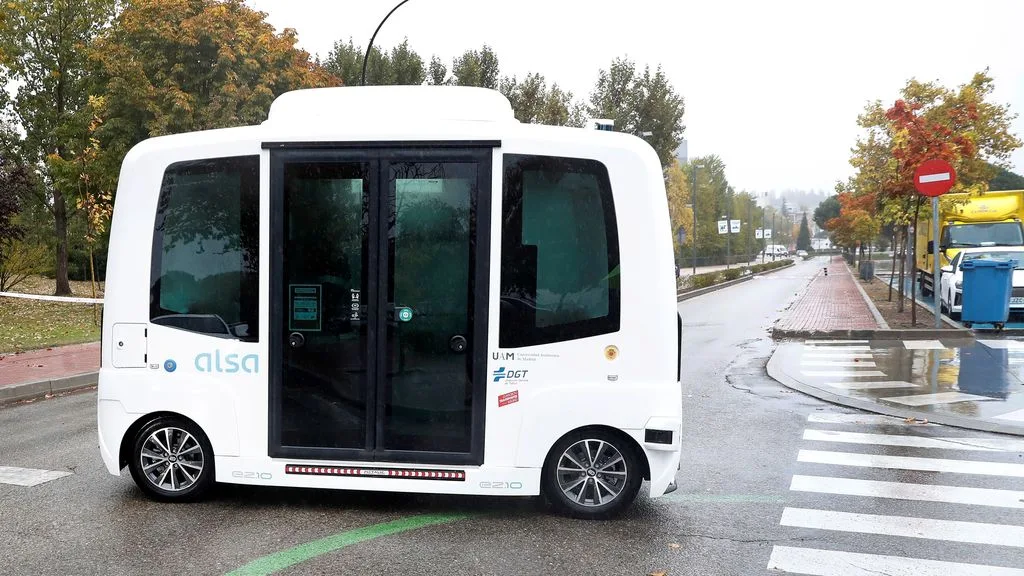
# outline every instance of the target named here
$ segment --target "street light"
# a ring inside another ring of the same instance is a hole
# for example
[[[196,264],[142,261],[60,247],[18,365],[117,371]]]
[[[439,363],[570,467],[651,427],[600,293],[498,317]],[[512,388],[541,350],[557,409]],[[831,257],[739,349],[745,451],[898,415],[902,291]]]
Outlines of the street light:
[[[380,23],[371,37],[364,56],[364,60],[362,66],[362,72],[361,85],[366,86],[366,72],[368,60],[376,36],[383,25],[387,20],[396,10],[409,1],[410,0],[402,0],[388,13]]]

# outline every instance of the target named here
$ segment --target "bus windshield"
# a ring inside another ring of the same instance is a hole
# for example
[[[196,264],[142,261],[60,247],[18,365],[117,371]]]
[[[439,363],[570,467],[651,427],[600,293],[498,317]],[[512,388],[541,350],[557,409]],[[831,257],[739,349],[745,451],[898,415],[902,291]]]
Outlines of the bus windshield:
[[[999,223],[985,223],[956,225],[948,228],[947,247],[953,248],[974,247],[992,245],[1015,246],[1024,245],[1024,234],[1022,234],[1021,224],[1017,222],[1003,222]]]

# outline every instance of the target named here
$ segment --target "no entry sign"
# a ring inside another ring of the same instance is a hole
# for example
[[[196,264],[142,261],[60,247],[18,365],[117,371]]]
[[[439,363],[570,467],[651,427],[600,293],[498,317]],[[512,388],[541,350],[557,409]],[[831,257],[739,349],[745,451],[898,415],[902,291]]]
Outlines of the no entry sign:
[[[943,160],[934,159],[923,162],[915,171],[914,176],[915,187],[920,194],[931,197],[936,197],[946,193],[952,188],[956,180],[956,174],[951,164]]]

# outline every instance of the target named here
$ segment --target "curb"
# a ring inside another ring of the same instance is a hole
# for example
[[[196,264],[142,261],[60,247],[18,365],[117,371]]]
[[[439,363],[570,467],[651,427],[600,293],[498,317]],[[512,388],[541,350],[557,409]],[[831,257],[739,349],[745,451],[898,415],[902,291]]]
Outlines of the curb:
[[[98,382],[98,371],[59,378],[49,379],[0,387],[0,405],[12,404],[28,400],[43,398],[49,395],[67,393],[96,386]]]
[[[975,334],[970,330],[964,328],[958,329],[855,329],[829,330],[797,330],[772,328],[772,338],[777,340],[784,339],[852,339],[885,340],[947,339],[966,340],[975,340]]]
[[[799,382],[774,365],[777,354],[777,350],[766,365],[766,371],[770,377],[788,388],[830,403],[853,408],[868,412],[902,418],[914,418],[934,423],[968,429],[999,433],[1024,437],[1024,427],[1006,425],[999,423],[960,417],[953,415],[932,413],[891,406],[834,393]]]
[[[790,268],[796,265],[795,262],[788,265],[763,272],[757,273],[752,273],[746,276],[704,288],[682,292],[677,292],[677,302],[681,302],[687,300],[739,284],[751,280],[756,276],[761,276]]]

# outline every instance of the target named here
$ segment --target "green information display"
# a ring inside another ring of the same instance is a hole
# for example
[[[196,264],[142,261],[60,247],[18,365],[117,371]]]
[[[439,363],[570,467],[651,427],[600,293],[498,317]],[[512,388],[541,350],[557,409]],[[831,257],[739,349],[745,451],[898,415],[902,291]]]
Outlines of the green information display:
[[[294,284],[289,286],[289,300],[290,304],[289,325],[289,331],[320,331],[322,314],[322,285],[314,285]]]

